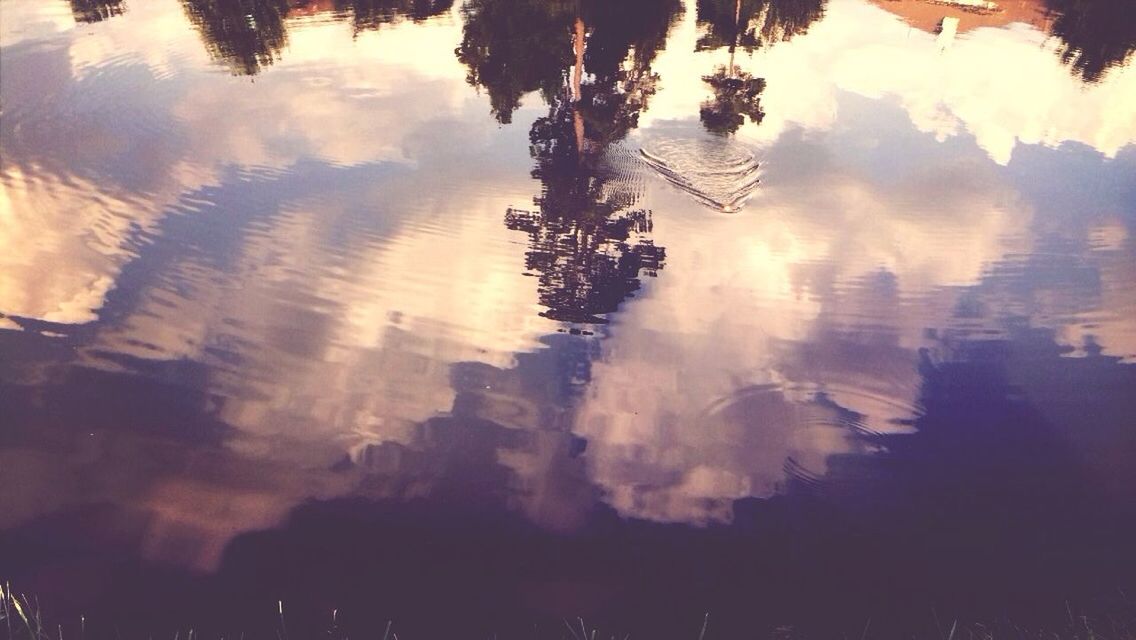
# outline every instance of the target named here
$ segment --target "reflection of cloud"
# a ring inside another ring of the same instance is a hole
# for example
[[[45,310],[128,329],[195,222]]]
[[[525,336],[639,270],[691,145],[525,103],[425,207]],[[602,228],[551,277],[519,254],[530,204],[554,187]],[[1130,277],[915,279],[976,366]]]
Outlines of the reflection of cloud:
[[[60,474],[42,481],[52,499],[21,501],[6,512],[6,525],[89,500],[143,509],[147,515],[145,553],[154,558],[208,569],[233,534],[272,525],[302,500],[341,494],[358,482],[358,474],[328,469],[375,443],[421,448],[421,422],[451,410],[455,400],[450,367],[456,362],[483,362],[505,368],[552,326],[536,314],[534,282],[520,274],[524,249],[501,234],[500,212],[532,197],[523,130],[517,137],[515,167],[506,156],[490,166],[480,161],[499,140],[452,53],[461,33],[452,21],[387,25],[382,31],[353,34],[349,23],[299,24],[290,34],[288,55],[252,83],[214,72],[176,2],[144,4],[92,30],[52,44],[50,68],[41,65],[43,50],[4,50],[5,158],[0,206],[0,313],[65,323],[93,321],[124,272],[137,278],[78,350],[78,369],[147,379],[154,370],[172,369],[169,380],[205,390],[207,400],[186,410],[195,421],[214,417],[233,429],[212,459],[153,472],[146,470],[67,494],[93,466],[130,467],[116,445],[56,464],[49,455],[22,457],[32,467],[58,466]],[[142,459],[183,459],[187,444],[136,453]],[[181,381],[177,363],[203,364],[201,377]],[[141,415],[148,429],[172,428],[161,415]]]
[[[0,312],[62,323],[93,321],[122,267],[136,255],[134,235],[151,227],[178,195],[216,181],[219,170],[234,165],[282,170],[303,158],[319,158],[335,164],[357,164],[389,159],[410,163],[419,152],[404,136],[423,122],[458,112],[466,95],[461,65],[451,55],[461,29],[451,21],[397,25],[353,37],[350,25],[343,22],[310,23],[292,34],[288,59],[250,85],[233,92],[234,80],[195,69],[209,63],[176,3],[144,3],[112,21],[98,24],[94,31],[53,45],[53,51],[66,46],[68,64],[43,67],[43,52],[9,48],[15,41],[4,39],[5,157],[20,160],[19,168],[6,161],[0,195],[0,248]],[[409,113],[398,107],[408,103],[430,106]],[[4,7],[19,16],[27,5],[18,3]],[[110,95],[138,95],[137,100],[106,99]],[[76,97],[73,86],[97,88]],[[147,83],[149,90],[138,93],[137,82]]]
[[[36,518],[93,502],[112,503],[132,516],[126,520],[142,521],[141,552],[147,560],[205,570],[216,566],[228,541],[239,531],[276,526],[298,502],[317,497],[330,498],[347,490],[354,479],[351,475],[316,472],[262,460],[255,460],[205,448],[190,457],[179,456],[175,443],[155,438],[118,437],[101,433],[76,439],[66,457],[33,447],[6,447],[0,450],[0,483],[7,487],[19,487],[19,491],[4,491],[0,498],[0,528],[14,527]],[[154,464],[177,459],[176,465]]]
[[[267,184],[224,184],[223,201],[193,214],[204,219],[184,222],[198,229],[180,232],[180,239],[221,230],[238,238],[236,245],[183,250],[139,289],[129,314],[101,328],[82,356],[86,365],[115,371],[123,361],[131,371],[141,362],[204,362],[210,372],[207,386],[218,418],[235,429],[225,440],[226,451],[249,459],[288,465],[305,474],[328,477],[312,487],[333,483],[337,474],[327,471],[348,456],[359,457],[370,445],[394,444],[413,450],[421,446],[422,422],[450,411],[455,401],[450,369],[456,362],[481,362],[502,367],[512,366],[514,353],[534,348],[550,325],[535,313],[533,283],[518,272],[524,248],[500,239],[499,214],[509,200],[468,191],[479,183],[448,170],[455,188],[428,194],[423,188],[433,172],[420,175],[385,165],[350,168],[307,167],[286,175],[287,188],[269,176]],[[200,557],[178,559],[207,567],[230,537],[240,531],[267,526],[296,502],[315,495],[299,490],[263,500],[265,509],[248,510],[232,505],[249,498],[238,492],[209,509],[193,507],[192,502],[223,497],[213,489],[182,485],[176,477],[155,504],[162,503],[151,531],[156,535],[194,530],[202,549]],[[219,219],[231,198],[264,213],[232,223]],[[249,194],[267,191],[299,194],[297,198],[265,204]],[[465,214],[438,219],[432,213],[459,209]],[[173,543],[159,538],[147,544],[160,551]],[[187,495],[190,507],[170,498]]]
[[[216,417],[233,429],[212,462],[164,470],[152,478],[141,472],[120,483],[84,487],[85,497],[148,510],[144,551],[152,559],[207,569],[215,566],[226,543],[239,532],[275,525],[293,506],[307,499],[343,494],[358,484],[357,474],[329,470],[348,455],[359,456],[368,445],[395,444],[413,451],[431,445],[421,437],[423,421],[450,412],[455,400],[451,369],[454,363],[479,361],[504,367],[513,365],[513,353],[536,347],[535,339],[549,327],[535,312],[533,282],[517,273],[523,247],[497,241],[500,210],[506,205],[498,199],[459,198],[471,216],[442,229],[421,220],[336,253],[329,250],[328,224],[335,228],[335,217],[355,213],[313,208],[256,222],[239,244],[239,254],[229,265],[217,266],[215,255],[193,253],[164,267],[137,293],[137,300],[124,318],[101,327],[80,357],[83,364],[100,370],[144,373],[159,363],[201,362],[209,368],[205,389]],[[80,498],[62,493],[81,484],[67,478],[88,472],[15,452],[27,465],[58,467],[66,478],[44,480],[52,499],[8,505],[7,522],[26,520],[47,508],[68,506]],[[129,467],[113,451],[92,452],[90,464]],[[455,265],[464,273],[488,275],[483,286],[452,277]],[[248,485],[251,465],[266,484]],[[123,487],[146,487],[143,496],[122,493]],[[138,454],[167,460],[170,451]],[[497,251],[461,251],[471,244]],[[163,416],[145,416],[144,421],[161,421]],[[18,473],[24,464],[7,468]],[[442,200],[422,204],[443,206]]]
[[[35,2],[5,2],[1,10],[4,18],[0,20],[0,45],[7,47],[26,41],[48,39],[68,31],[76,26],[73,15],[67,4],[60,2],[45,3]]]
[[[921,145],[892,149],[902,173],[869,163],[842,164],[827,146],[796,141],[768,149],[769,174],[759,197],[739,216],[719,216],[695,207],[679,207],[681,196],[658,182],[648,206],[671,214],[658,219],[654,231],[657,242],[682,247],[670,255],[667,276],[653,281],[648,295],[628,305],[605,343],[575,430],[588,440],[589,472],[622,514],[653,519],[700,522],[729,519],[735,498],[773,495],[792,475],[823,476],[830,456],[864,450],[859,432],[903,432],[918,413],[917,349],[926,343],[925,330],[951,321],[958,288],[979,283],[986,268],[1010,251],[1026,249],[1019,238],[1030,212],[970,148],[958,157],[927,152]],[[673,126],[662,129],[670,136],[681,130]]]
[[[769,79],[764,122],[741,133],[765,147],[766,181],[747,210],[733,217],[711,215],[654,183],[643,206],[655,212],[654,240],[668,248],[667,269],[615,315],[587,374],[554,361],[531,386],[590,383],[576,416],[558,404],[556,416],[519,381],[512,395],[485,384],[472,411],[454,379],[456,362],[521,372],[520,361],[556,326],[538,316],[536,281],[522,277],[525,248],[500,224],[503,211],[532,201],[526,122],[496,133],[452,53],[461,33],[455,23],[403,24],[354,36],[344,23],[305,23],[291,31],[288,55],[252,83],[214,70],[173,3],[146,3],[72,41],[50,70],[29,52],[5,50],[5,157],[0,207],[0,312],[63,323],[92,321],[130,264],[137,267],[116,312],[78,338],[78,368],[174,379],[204,396],[190,408],[232,428],[209,455],[133,436],[58,464],[49,456],[4,449],[0,475],[83,495],[17,495],[5,516],[16,519],[88,499],[139,506],[150,514],[148,554],[209,567],[232,534],[274,523],[299,501],[349,492],[365,481],[344,457],[365,458],[398,477],[403,461],[438,446],[430,421],[469,411],[520,441],[486,456],[512,471],[523,509],[558,526],[572,526],[592,487],[563,486],[559,467],[583,466],[619,512],[645,518],[702,522],[728,519],[733,499],[775,493],[789,478],[824,474],[833,455],[863,451],[861,432],[895,432],[919,412],[916,355],[928,329],[958,324],[959,299],[990,281],[991,264],[1032,250],[1031,208],[987,156],[1006,162],[1018,141],[1054,145],[1076,139],[1110,155],[1131,140],[1132,71],[1118,71],[1098,86],[1080,89],[1030,29],[977,30],[941,54],[926,34],[908,33],[890,16],[866,5],[834,0],[828,17],[801,37],[756,54],[749,68]],[[1132,241],[1122,222],[1098,225],[1091,257],[1101,268],[1100,306],[1088,309],[1068,286],[1033,307],[1073,345],[1096,339],[1108,353],[1133,357]],[[721,60],[673,43],[658,61],[662,89],[641,119],[640,136],[691,135],[705,91],[700,77]],[[171,449],[195,454],[185,466],[131,476],[134,458],[164,460]],[[440,470],[426,469],[401,495],[427,495]],[[105,468],[106,485],[84,486],[82,478]],[[146,427],[170,433],[167,416],[150,416]],[[920,131],[961,138],[961,144],[939,144]],[[894,127],[900,107],[918,131]],[[12,83],[13,71],[52,91]],[[200,367],[188,381],[177,377],[184,362]],[[693,43],[693,15],[678,34]],[[1009,73],[1013,92],[995,86]]]
[[[337,164],[356,164],[381,160],[408,160],[402,133],[425,121],[456,114],[468,94],[463,84],[453,81],[465,73],[452,54],[454,44],[460,39],[460,27],[445,21],[421,24],[403,23],[375,32],[363,32],[352,41],[350,25],[342,22],[314,23],[292,30],[287,57],[256,78],[255,89],[235,92],[226,84],[213,82],[191,92],[171,108],[171,115],[187,129],[197,132],[191,147],[194,158],[211,158],[245,165],[279,167],[301,158],[319,158]],[[421,109],[406,111],[405,104],[422,105]]]
[[[831,0],[825,16],[800,37],[754,53],[751,59],[739,58],[741,67],[768,82],[761,99],[766,116],[760,125],[747,124],[741,132],[756,142],[771,144],[790,126],[823,131],[834,125],[840,91],[898,101],[918,128],[944,139],[968,132],[994,160],[1005,165],[1017,143],[1055,146],[1068,141],[1084,143],[1112,158],[1122,147],[1136,142],[1136,69],[1115,69],[1097,85],[1085,86],[1065,69],[1055,51],[1057,44],[1035,28],[1019,24],[1004,29],[982,28],[959,37],[948,51],[940,51],[932,34],[912,30],[897,17],[859,0]],[[642,124],[665,119],[685,119],[696,115],[705,92],[698,79],[723,61],[723,51],[690,54],[696,34],[693,18],[689,16],[676,30],[675,41],[660,57],[656,66],[664,82]]]
[[[91,200],[89,196],[96,188],[85,180],[70,183],[33,181],[14,168],[0,185],[0,310],[9,315],[38,318],[55,323],[79,323],[91,321],[114,282],[113,278],[130,252],[122,246],[131,233],[132,216],[143,218],[133,203],[107,197]]]
[[[1055,329],[1059,343],[1072,347],[1076,356],[1096,352],[1121,358],[1123,362],[1136,363],[1136,293],[1136,243],[1120,220],[1110,220],[1090,229],[1088,258],[1093,262],[1100,289],[1089,291],[1074,290],[1083,286],[1079,281],[1065,284],[1070,290],[1045,291],[1035,297],[1035,324]],[[999,300],[991,300],[991,304],[1000,304]],[[1070,299],[1079,303],[1070,305]]]

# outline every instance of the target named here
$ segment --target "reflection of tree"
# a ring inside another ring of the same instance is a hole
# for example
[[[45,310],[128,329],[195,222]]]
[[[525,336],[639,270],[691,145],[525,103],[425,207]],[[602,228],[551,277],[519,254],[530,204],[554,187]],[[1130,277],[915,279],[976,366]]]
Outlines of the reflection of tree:
[[[560,86],[562,70],[571,63],[572,52],[568,38],[572,17],[572,4],[563,0],[469,0],[463,8],[465,22],[462,41],[457,50],[458,59],[469,68],[467,78],[471,85],[484,87],[489,95],[492,112],[501,123],[509,123],[513,112],[519,107],[521,95],[538,89],[549,100]]]
[[[658,77],[650,67],[682,5],[676,0],[536,2],[530,0],[472,0],[466,9],[467,23],[458,56],[469,68],[469,82],[486,87],[494,113],[501,122],[508,122],[522,95],[538,89],[549,106],[549,114],[535,121],[530,132],[531,152],[536,164],[532,176],[542,182],[542,195],[535,199],[536,211],[509,209],[505,225],[530,235],[526,266],[539,280],[540,299],[548,317],[574,322],[599,322],[640,286],[640,274],[653,274],[662,264],[665,252],[643,237],[651,230],[650,212],[632,209],[638,197],[630,171],[620,167],[630,159],[610,148],[637,125],[638,116],[655,90]]]
[[[253,75],[276,60],[287,41],[287,36],[284,21],[288,8],[287,0],[182,0],[183,6],[190,20],[197,26],[212,58],[226,63],[234,75]]]
[[[825,0],[697,0],[697,22],[707,30],[696,44],[696,50],[716,49],[724,46],[741,47],[747,51],[765,45],[786,41],[797,35],[805,33],[810,25],[823,16]]]
[[[1124,63],[1136,49],[1136,8],[1130,0],[1047,0],[1048,5],[1055,14],[1050,31],[1062,41],[1060,52],[1063,61],[1068,64],[1087,82],[1097,82],[1111,66]]]
[[[92,23],[101,21],[124,13],[125,6],[122,0],[69,0],[73,16],[76,22],[83,23]]]
[[[765,80],[743,71],[733,64],[729,72],[725,66],[719,67],[714,74],[702,77],[713,89],[714,97],[703,103],[700,109],[700,117],[706,129],[714,133],[727,134],[735,132],[743,123],[745,115],[755,124],[760,123],[764,115],[760,103],[760,95],[765,86]]]
[[[650,211],[629,209],[636,197],[621,185],[612,186],[609,173],[584,167],[556,166],[557,161],[576,162],[569,157],[549,158],[533,172],[544,184],[544,194],[535,200],[539,208],[533,212],[510,208],[506,215],[506,227],[529,234],[529,249],[526,255],[526,269],[537,277],[541,305],[549,309],[543,315],[554,319],[574,322],[603,323],[601,315],[615,311],[621,302],[640,287],[640,274],[653,275],[663,265],[665,251],[644,237],[651,231]],[[570,113],[567,118],[548,119],[532,131],[534,145],[550,145],[563,150],[553,152],[565,156],[575,155],[576,149],[568,142],[576,135]],[[539,140],[543,136],[558,136],[552,140]]]
[[[355,33],[369,29],[378,29],[381,25],[397,22],[405,18],[418,22],[448,11],[453,6],[453,0],[336,0],[335,4],[337,12],[344,13],[349,10],[353,18]]]
[[[765,87],[765,80],[742,70],[734,63],[736,48],[751,51],[759,46],[785,41],[806,31],[809,26],[823,15],[825,0],[697,0],[697,19],[706,31],[696,43],[696,51],[726,47],[730,50],[728,64],[720,66],[714,73],[703,77],[713,90],[713,97],[701,104],[700,118],[708,131],[721,134],[734,133],[744,122],[746,115],[753,123],[760,123],[764,115],[760,103],[760,95]]]
[[[615,84],[633,82],[647,70],[649,62],[662,47],[670,25],[682,7],[677,0],[630,0],[621,2],[549,0],[470,0],[463,8],[465,19],[462,42],[457,51],[458,59],[467,66],[469,84],[486,88],[494,114],[501,123],[509,123],[524,94],[539,90],[546,102],[551,102],[564,87],[566,70],[573,65],[575,32],[577,19],[585,26],[586,48],[584,65],[596,78],[589,85],[619,92]],[[630,53],[632,59],[628,69],[623,66]]]
[[[212,58],[228,65],[234,75],[254,75],[279,59],[280,52],[287,43],[287,30],[285,19],[294,11],[302,13],[333,11],[336,17],[345,19],[350,16],[356,34],[407,18],[417,22],[445,12],[453,5],[453,0],[334,0],[334,4],[315,1],[307,3],[285,0],[182,0],[187,16],[197,27]],[[73,0],[73,2],[89,2],[93,0]]]

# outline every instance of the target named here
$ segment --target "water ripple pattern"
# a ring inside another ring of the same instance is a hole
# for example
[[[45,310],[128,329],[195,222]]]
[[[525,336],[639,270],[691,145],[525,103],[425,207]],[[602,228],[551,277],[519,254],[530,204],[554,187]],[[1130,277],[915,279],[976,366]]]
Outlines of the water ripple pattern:
[[[754,154],[742,145],[731,140],[695,138],[663,140],[641,150],[641,155],[645,163],[670,183],[702,203],[723,212],[732,213],[741,210],[756,190],[760,181],[759,163]]]

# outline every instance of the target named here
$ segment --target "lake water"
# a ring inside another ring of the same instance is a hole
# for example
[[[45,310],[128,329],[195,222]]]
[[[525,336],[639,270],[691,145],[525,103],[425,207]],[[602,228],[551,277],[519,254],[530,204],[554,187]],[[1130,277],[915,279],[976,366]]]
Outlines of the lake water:
[[[0,580],[33,595],[65,637],[276,637],[281,600],[290,638],[336,635],[380,638],[388,620],[401,639],[571,637],[562,620],[631,638],[696,638],[710,613],[705,638],[763,637],[787,624],[812,637],[938,635],[954,618],[1052,624],[1136,586],[1136,73],[1136,8],[1126,0],[999,0],[997,9],[886,0],[0,0]]]

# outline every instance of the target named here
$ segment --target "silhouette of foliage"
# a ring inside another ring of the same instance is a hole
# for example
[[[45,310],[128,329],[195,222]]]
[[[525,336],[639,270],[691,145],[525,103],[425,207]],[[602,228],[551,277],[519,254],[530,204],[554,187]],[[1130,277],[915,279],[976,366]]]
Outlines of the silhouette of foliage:
[[[71,11],[76,22],[83,23],[93,23],[102,21],[118,15],[122,15],[125,11],[125,3],[121,0],[70,0]]]
[[[509,122],[523,95],[538,90],[549,107],[548,115],[537,119],[530,130],[533,177],[541,182],[541,195],[534,199],[535,210],[511,208],[506,212],[506,227],[529,234],[526,270],[539,279],[539,296],[547,317],[571,322],[600,323],[640,286],[640,275],[653,275],[663,264],[665,252],[645,237],[651,230],[650,211],[633,209],[638,197],[635,181],[624,167],[629,158],[611,147],[638,124],[638,117],[655,91],[658,76],[649,68],[682,8],[679,0],[540,2],[529,0],[472,0],[465,7],[467,21],[457,56],[468,68],[468,82],[488,90],[492,111],[501,123]]]
[[[760,46],[786,41],[797,35],[805,33],[811,24],[822,17],[826,0],[697,0],[697,21],[706,30],[696,43],[696,50],[728,48],[730,55],[728,64],[721,66],[712,74],[703,77],[713,90],[713,98],[703,102],[700,108],[700,119],[707,130],[715,134],[728,135],[737,131],[747,117],[754,123],[760,123],[764,116],[760,103],[760,95],[765,87],[765,80],[742,70],[734,64],[734,55],[738,47],[749,52]]]
[[[727,72],[726,66],[721,66],[711,75],[704,76],[703,80],[711,86],[715,97],[702,103],[700,111],[700,118],[707,130],[719,134],[732,134],[743,124],[746,115],[754,124],[759,124],[765,115],[760,104],[760,95],[765,87],[765,79],[756,78],[734,66],[732,72]]]
[[[824,15],[825,0],[740,0],[697,0],[697,22],[707,30],[696,44],[696,51],[726,47],[740,47],[747,51],[763,46],[785,41],[806,32],[810,25]]]
[[[379,28],[383,25],[397,22],[408,18],[416,23],[447,12],[453,5],[453,0],[335,0],[336,12],[351,14],[355,33]]]
[[[320,3],[303,4],[286,0],[182,0],[186,14],[199,31],[212,58],[227,65],[234,75],[255,75],[279,59],[280,53],[287,43],[286,19],[292,12],[332,11],[341,18],[353,20],[354,33],[407,19],[421,21],[450,10],[454,0],[335,0],[333,9]]]
[[[462,8],[465,21],[462,41],[456,52],[459,60],[468,67],[467,80],[470,85],[484,87],[489,95],[492,113],[501,124],[509,123],[524,94],[539,90],[548,101],[562,85],[564,70],[572,63],[571,34],[574,4],[563,0],[469,0]]]
[[[1052,15],[1051,32],[1062,41],[1059,51],[1062,60],[1087,82],[1098,82],[1109,68],[1127,62],[1136,48],[1136,6],[1129,0],[1046,0]]]
[[[234,75],[254,75],[278,59],[280,50],[288,43],[284,21],[289,8],[286,0],[182,0],[184,10],[191,21],[198,29],[212,58],[227,64]]]
[[[569,101],[561,101],[553,105],[550,115],[535,122],[529,135],[536,164],[532,176],[542,182],[542,195],[533,200],[538,209],[531,211],[510,208],[506,214],[506,227],[529,234],[529,248],[526,254],[526,271],[537,277],[540,304],[548,309],[541,315],[558,320],[581,323],[604,323],[603,315],[615,311],[621,302],[640,287],[640,274],[653,275],[662,267],[666,252],[645,237],[651,230],[650,211],[631,209],[639,198],[635,187],[618,168],[598,155],[599,148],[581,149],[577,140],[578,115]]]

